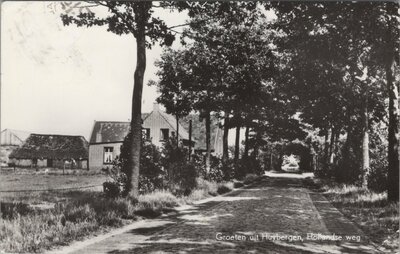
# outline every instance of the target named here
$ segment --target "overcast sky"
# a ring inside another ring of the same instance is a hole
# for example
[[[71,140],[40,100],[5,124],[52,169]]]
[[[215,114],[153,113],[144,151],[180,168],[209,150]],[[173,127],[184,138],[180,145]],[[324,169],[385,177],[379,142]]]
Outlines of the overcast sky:
[[[136,60],[136,45],[133,36],[129,35],[119,36],[106,31],[106,27],[79,28],[72,26],[64,27],[60,18],[60,14],[63,10],[60,2],[2,2],[1,26],[1,129],[9,128],[39,133],[82,135],[88,139],[94,120],[126,121],[130,118],[133,83],[133,76]],[[162,50],[158,45],[148,51],[147,66],[145,78],[145,85],[149,79],[155,79],[155,71],[154,62],[159,56]],[[149,112],[157,95],[155,87],[144,86],[143,95],[143,112]],[[171,25],[182,24],[185,20],[187,15],[165,12],[160,15]],[[95,12],[101,12],[103,7],[98,7]],[[180,46],[177,40],[175,47]]]
[[[77,135],[82,135],[88,139],[95,120],[112,121],[126,121],[130,120],[134,72],[136,60],[136,44],[133,35],[119,36],[107,31],[105,27],[78,28],[73,25],[64,28],[59,14],[64,13],[61,2],[15,2],[3,2],[1,7],[1,131],[6,128],[26,131],[31,133]],[[157,45],[147,52],[147,64],[145,78],[145,84],[151,79],[156,80],[154,61],[158,59],[162,51],[161,47]],[[163,18],[169,26],[183,24],[187,18],[186,14],[157,9],[155,15]],[[142,112],[150,112],[157,96],[156,88],[145,85],[143,91]],[[102,6],[91,10],[102,15],[108,13]],[[234,131],[231,130],[229,136],[229,144],[234,145]],[[174,42],[173,48],[180,47],[179,40]],[[241,139],[245,136],[242,130]]]

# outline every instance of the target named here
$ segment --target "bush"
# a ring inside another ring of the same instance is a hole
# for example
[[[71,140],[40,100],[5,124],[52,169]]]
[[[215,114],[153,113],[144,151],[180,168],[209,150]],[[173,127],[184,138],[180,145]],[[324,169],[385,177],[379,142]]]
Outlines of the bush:
[[[217,194],[217,192],[218,186],[216,182],[212,182],[204,179],[202,178],[197,178],[197,189],[204,190],[210,195],[212,196],[216,196]]]
[[[244,186],[245,185],[241,182],[234,182],[234,186],[233,184],[234,188],[240,188]]]
[[[186,149],[178,144],[175,138],[171,138],[169,141],[164,144],[162,151],[162,158],[161,162],[165,170],[165,186],[175,195],[183,195],[187,196],[196,186],[196,179],[198,175],[198,171],[197,164],[187,161],[187,149]]]
[[[374,191],[378,192],[382,192],[386,191],[387,187],[387,168],[383,162],[382,164],[378,165],[373,165],[370,169],[369,175],[367,177],[368,184],[368,188]]]
[[[222,194],[229,192],[233,189],[233,183],[229,182],[225,182],[227,183],[222,183],[218,184],[218,186],[217,193],[221,195]]]
[[[197,171],[195,166],[188,162],[185,161],[181,162],[176,162],[168,165],[166,169],[167,177],[167,185],[174,195],[184,195],[186,196],[189,195],[191,191],[195,188],[197,184],[196,180],[197,176]]]
[[[103,190],[106,195],[107,196],[112,198],[116,198],[117,197],[121,194],[121,190],[120,185],[118,182],[112,182],[108,181],[103,183]]]
[[[142,194],[150,192],[163,187],[162,177],[163,173],[161,165],[161,154],[157,147],[147,140],[142,140],[140,164],[139,187],[139,192]],[[131,188],[131,184],[128,180],[128,175],[131,174],[130,169],[131,167],[129,157],[132,155],[129,148],[132,135],[130,131],[125,138],[121,148],[121,154],[113,161],[113,165],[111,169],[107,169],[116,186],[107,183],[104,187],[113,198],[117,192],[117,185],[120,189],[118,195],[123,196],[127,196]]]
[[[32,212],[33,210],[27,204],[19,202],[12,202],[8,203],[4,202],[0,202],[0,212],[2,219],[12,219],[16,217],[21,215],[22,216],[26,215]]]
[[[244,179],[243,182],[243,183],[247,185],[254,182],[254,181],[258,179],[258,176],[254,174],[247,174]]]
[[[152,217],[159,214],[163,211],[171,209],[179,204],[178,200],[171,192],[165,191],[156,191],[151,193],[140,196],[138,202],[137,209],[135,213],[144,216],[148,217]]]

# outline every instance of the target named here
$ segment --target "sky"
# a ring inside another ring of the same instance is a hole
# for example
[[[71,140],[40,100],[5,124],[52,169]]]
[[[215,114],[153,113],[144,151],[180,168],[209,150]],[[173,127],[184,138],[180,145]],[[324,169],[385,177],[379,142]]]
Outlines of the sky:
[[[119,36],[107,31],[105,27],[80,28],[73,26],[64,27],[59,15],[63,10],[60,2],[3,2],[2,6],[1,21],[1,129],[9,128],[36,133],[76,135],[84,135],[87,139],[95,120],[126,121],[130,120],[133,83],[133,76],[136,60],[136,44],[133,35],[125,35]],[[145,84],[151,79],[156,79],[154,61],[159,58],[162,48],[155,45],[147,54],[147,66],[145,78]],[[143,92],[142,112],[150,112],[157,95],[156,88],[145,85]],[[186,14],[179,14],[163,11],[162,16],[169,25],[183,24],[186,18]],[[104,12],[100,6],[93,11],[100,14]],[[175,46],[179,46],[179,42],[175,42]]]
[[[0,126],[2,131],[7,128],[35,133],[48,134],[81,135],[88,140],[95,121],[129,121],[131,112],[131,103],[133,87],[133,77],[136,61],[136,44],[133,35],[117,35],[106,31],[106,27],[77,28],[73,25],[64,27],[59,15],[69,9],[60,2],[3,2],[1,7],[1,119]],[[142,112],[150,112],[157,96],[157,89],[146,85],[149,80],[157,80],[155,62],[162,52],[162,48],[156,44],[152,49],[147,51],[147,64],[143,91]],[[156,9],[155,15],[162,17],[169,26],[183,24],[187,18],[186,13],[170,13],[169,11]],[[102,6],[91,10],[101,16],[107,13]],[[234,131],[230,130],[229,145],[234,144]],[[175,40],[173,48],[180,47],[179,40]],[[241,139],[245,136],[242,130]]]

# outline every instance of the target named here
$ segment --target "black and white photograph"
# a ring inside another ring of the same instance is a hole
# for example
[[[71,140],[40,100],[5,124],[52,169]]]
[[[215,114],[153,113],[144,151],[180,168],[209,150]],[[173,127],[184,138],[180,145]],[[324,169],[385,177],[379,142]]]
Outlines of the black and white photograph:
[[[0,88],[0,253],[93,254],[166,253],[170,254],[213,253],[286,254],[399,253],[400,89],[400,1],[159,1],[133,0],[129,1],[5,1],[1,2],[0,59],[1,80]]]

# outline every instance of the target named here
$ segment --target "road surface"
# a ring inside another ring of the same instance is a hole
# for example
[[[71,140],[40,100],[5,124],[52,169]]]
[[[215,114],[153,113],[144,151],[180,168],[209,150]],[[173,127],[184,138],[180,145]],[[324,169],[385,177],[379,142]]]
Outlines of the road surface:
[[[326,200],[323,195],[306,187],[303,175],[295,174],[270,175],[261,181],[246,188],[235,191],[227,195],[214,198],[205,202],[201,202],[193,206],[181,208],[179,212],[155,219],[138,222],[128,230],[92,241],[80,244],[64,249],[63,253],[97,253],[119,254],[126,253],[280,253],[331,253],[380,253],[369,241],[362,231],[346,218]]]

